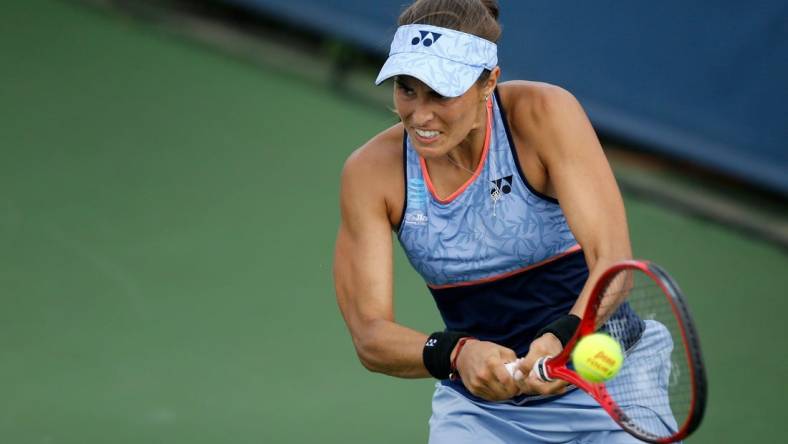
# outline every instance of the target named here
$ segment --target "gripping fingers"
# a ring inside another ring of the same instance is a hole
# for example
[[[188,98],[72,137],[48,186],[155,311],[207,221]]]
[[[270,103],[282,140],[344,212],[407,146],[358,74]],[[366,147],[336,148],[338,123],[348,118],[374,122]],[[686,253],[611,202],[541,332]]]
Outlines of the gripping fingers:
[[[550,378],[547,372],[546,362],[550,357],[541,357],[534,365],[526,375],[521,367],[523,358],[517,360],[506,364],[505,367],[523,393],[532,394],[554,394],[563,392],[567,384],[562,381]]]
[[[491,362],[489,366],[473,376],[463,380],[463,382],[468,390],[475,395],[491,401],[496,401],[509,399],[519,393],[519,388],[510,376],[509,372],[504,369],[500,360],[496,362]]]
[[[505,368],[501,366],[499,361],[493,369],[494,374],[500,387],[502,395],[507,399],[512,397],[518,394],[520,390],[510,373]]]
[[[499,382],[493,378],[494,379],[477,379],[465,384],[467,389],[474,395],[490,401],[495,401],[507,398],[501,395],[503,388]]]
[[[535,372],[532,372],[526,380],[524,384],[528,387],[527,391],[535,394],[548,395],[559,394],[565,392],[568,385],[566,382],[559,380],[555,380],[552,382],[544,382],[537,377]]]

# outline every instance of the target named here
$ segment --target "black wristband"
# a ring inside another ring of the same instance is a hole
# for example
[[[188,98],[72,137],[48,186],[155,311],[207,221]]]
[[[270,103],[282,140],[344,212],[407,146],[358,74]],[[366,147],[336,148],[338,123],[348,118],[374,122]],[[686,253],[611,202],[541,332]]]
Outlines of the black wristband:
[[[449,331],[432,333],[424,345],[422,357],[424,365],[430,374],[437,379],[445,379],[449,378],[451,371],[451,354],[458,341],[462,338],[471,336],[465,333]]]
[[[546,325],[538,331],[535,338],[539,338],[546,333],[552,333],[561,341],[562,346],[566,346],[567,342],[573,337],[579,325],[581,320],[579,317],[572,314],[567,314]]]

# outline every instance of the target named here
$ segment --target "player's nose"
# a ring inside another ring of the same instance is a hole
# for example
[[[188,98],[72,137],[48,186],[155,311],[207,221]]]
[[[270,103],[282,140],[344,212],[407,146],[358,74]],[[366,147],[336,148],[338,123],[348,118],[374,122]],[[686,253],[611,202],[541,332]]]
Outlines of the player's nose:
[[[415,106],[411,115],[411,121],[414,126],[420,127],[424,127],[428,124],[434,120],[435,116],[434,110],[430,106],[425,103],[422,103]]]

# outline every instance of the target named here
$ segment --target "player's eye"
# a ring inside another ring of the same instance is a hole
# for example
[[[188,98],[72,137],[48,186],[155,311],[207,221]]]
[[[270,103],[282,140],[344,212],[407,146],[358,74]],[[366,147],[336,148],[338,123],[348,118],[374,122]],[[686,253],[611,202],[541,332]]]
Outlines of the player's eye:
[[[403,94],[408,96],[412,96],[414,94],[414,90],[406,85],[396,80],[395,84],[398,91]]]

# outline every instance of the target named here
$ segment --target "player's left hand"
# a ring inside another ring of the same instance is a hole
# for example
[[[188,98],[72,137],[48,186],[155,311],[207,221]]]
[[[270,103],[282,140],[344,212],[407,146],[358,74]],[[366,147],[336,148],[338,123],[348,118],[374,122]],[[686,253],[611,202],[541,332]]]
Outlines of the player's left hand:
[[[531,395],[535,394],[546,395],[563,393],[568,385],[568,383],[558,380],[551,382],[545,382],[540,379],[533,368],[538,359],[545,356],[555,356],[559,354],[563,348],[561,343],[557,337],[551,333],[546,333],[533,341],[526,356],[518,360],[518,368],[519,372],[515,371],[515,382],[520,389],[521,393]]]

